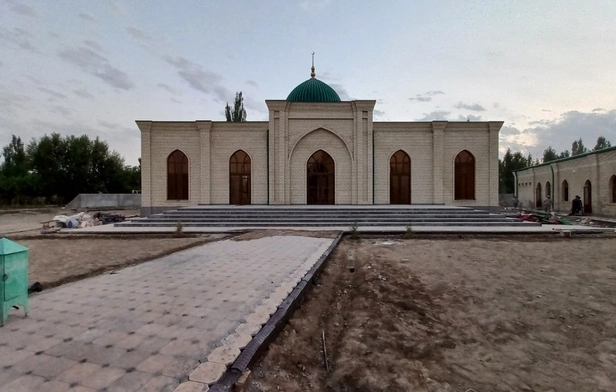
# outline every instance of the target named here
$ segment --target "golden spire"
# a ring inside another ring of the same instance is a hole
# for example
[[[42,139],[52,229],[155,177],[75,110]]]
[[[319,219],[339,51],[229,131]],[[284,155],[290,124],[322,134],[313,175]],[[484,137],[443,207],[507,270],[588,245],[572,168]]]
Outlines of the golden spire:
[[[311,78],[315,78],[316,74],[315,73],[314,58],[315,52],[312,52],[312,60],[311,75],[310,73]]]

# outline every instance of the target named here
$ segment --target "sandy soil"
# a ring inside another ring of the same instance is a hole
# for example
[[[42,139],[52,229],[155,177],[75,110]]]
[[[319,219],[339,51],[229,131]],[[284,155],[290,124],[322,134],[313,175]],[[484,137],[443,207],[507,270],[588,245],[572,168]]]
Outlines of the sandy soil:
[[[258,239],[266,237],[277,236],[299,236],[315,238],[336,238],[340,231],[315,231],[293,230],[288,229],[274,230],[275,229],[269,230],[264,229],[262,230],[252,230],[248,232],[234,237],[233,240],[236,241],[246,241]]]
[[[513,240],[472,238],[456,239],[419,239],[343,240],[316,285],[263,359],[254,366],[249,391],[569,391],[615,391],[616,385],[616,237],[551,238],[517,237]],[[330,371],[325,370],[321,336],[324,330]]]
[[[137,236],[132,235],[116,236],[86,236],[68,235],[64,236],[54,235],[49,236],[21,237],[17,236],[9,238],[29,248],[29,284],[39,281],[46,289],[60,284],[147,261],[175,252],[212,241],[224,237],[224,235],[212,234],[179,238],[175,238],[169,235],[163,236],[159,235]]]
[[[43,208],[37,209],[21,210],[17,212],[0,211],[0,237],[15,233],[22,233],[26,232],[30,233],[39,232],[42,226],[42,221],[48,221],[57,215],[73,215],[78,213],[69,209],[53,208]],[[139,210],[100,210],[106,213],[115,214],[119,214],[127,216],[139,215]],[[91,215],[99,210],[92,210],[88,212]]]

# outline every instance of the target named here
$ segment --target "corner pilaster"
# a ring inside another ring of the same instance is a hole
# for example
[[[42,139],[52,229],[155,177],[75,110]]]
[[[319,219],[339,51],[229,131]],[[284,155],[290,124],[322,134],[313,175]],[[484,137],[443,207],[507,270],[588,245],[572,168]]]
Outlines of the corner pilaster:
[[[433,153],[432,151],[433,159],[433,204],[444,204],[444,164],[443,159],[444,151],[443,153],[444,145],[444,132],[447,125],[447,121],[432,121],[433,141]]]

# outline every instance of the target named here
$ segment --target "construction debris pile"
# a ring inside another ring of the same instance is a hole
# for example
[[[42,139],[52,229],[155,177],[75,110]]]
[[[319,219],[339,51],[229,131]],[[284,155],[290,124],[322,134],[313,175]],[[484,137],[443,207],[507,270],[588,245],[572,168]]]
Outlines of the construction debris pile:
[[[61,229],[66,228],[72,229],[77,228],[81,228],[95,226],[124,221],[127,218],[123,215],[117,214],[109,214],[98,212],[91,215],[84,212],[73,215],[57,215],[50,221],[43,222],[42,233],[44,234],[57,232]]]

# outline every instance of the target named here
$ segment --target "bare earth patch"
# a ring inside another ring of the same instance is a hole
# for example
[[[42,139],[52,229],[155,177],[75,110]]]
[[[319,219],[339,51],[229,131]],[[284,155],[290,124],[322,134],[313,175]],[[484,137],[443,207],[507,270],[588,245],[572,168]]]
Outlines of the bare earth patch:
[[[513,239],[383,239],[343,240],[334,253],[318,282],[263,359],[254,366],[248,391],[477,391],[615,391],[616,384],[616,237],[571,238],[517,237]],[[330,372],[325,369],[321,336],[325,330]]]
[[[73,234],[64,236],[53,235],[47,236],[23,237],[9,238],[29,248],[29,284],[39,281],[46,288],[116,269],[140,263],[224,237],[217,234],[175,238],[171,236],[137,236],[133,235],[113,236],[83,236]]]
[[[246,233],[234,237],[233,240],[238,241],[246,241],[275,236],[299,236],[315,238],[335,238],[340,233],[337,231],[320,231],[298,230],[294,230],[284,229],[280,230],[272,229],[264,229],[262,230],[252,230]]]

